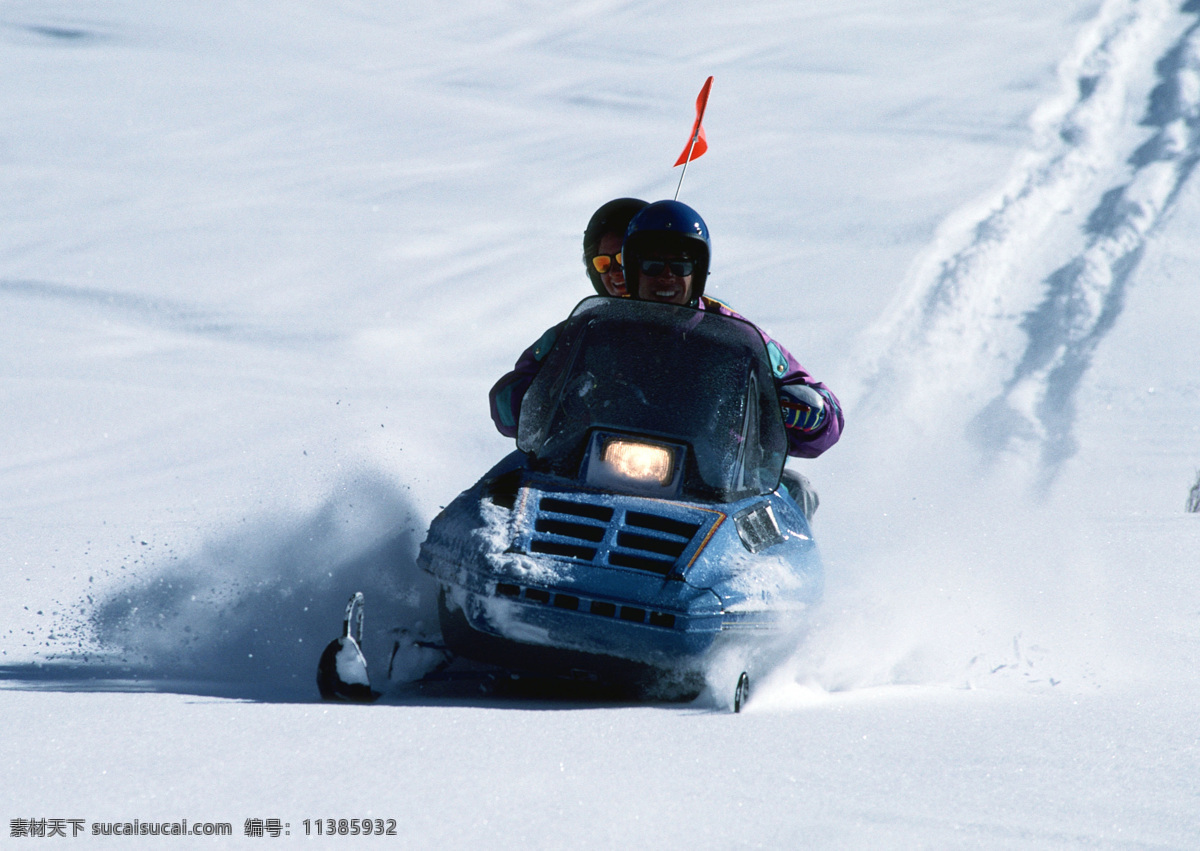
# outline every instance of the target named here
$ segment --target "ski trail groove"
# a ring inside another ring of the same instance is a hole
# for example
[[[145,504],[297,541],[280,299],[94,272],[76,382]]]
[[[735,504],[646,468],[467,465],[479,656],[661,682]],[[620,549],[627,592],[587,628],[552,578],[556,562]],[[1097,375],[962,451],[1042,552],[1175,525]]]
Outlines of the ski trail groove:
[[[1085,223],[1086,248],[1047,277],[1045,298],[1021,323],[1030,340],[1003,391],[973,421],[970,435],[982,446],[993,449],[1005,447],[1012,435],[1032,435],[1040,451],[1041,485],[1050,484],[1060,463],[1074,454],[1075,395],[1098,344],[1114,326],[1122,310],[1126,288],[1150,237],[1169,212],[1200,157],[1200,21],[1193,23],[1157,64],[1158,80],[1141,123],[1156,130],[1127,160],[1134,172],[1128,181],[1105,192]],[[1033,404],[1021,411],[1019,399]],[[1189,3],[1188,7],[1200,9],[1200,3]]]
[[[998,197],[981,214],[967,211],[948,223],[913,275],[909,298],[877,332],[884,343],[865,383],[862,404],[867,411],[903,412],[921,432],[930,430],[938,418],[964,433],[989,457],[1015,450],[1038,462],[1040,484],[1050,483],[1059,464],[1073,453],[1074,398],[1096,347],[1119,318],[1126,287],[1149,238],[1169,211],[1200,157],[1200,21],[1200,0],[1110,0],[1082,34],[1074,53],[1061,67],[1066,93],[1041,108],[1034,120],[1040,142],[1022,157]],[[1141,114],[1132,114],[1129,105],[1149,64],[1155,63],[1156,76]],[[1048,252],[1054,245],[1073,245],[1071,256],[1046,276]]]

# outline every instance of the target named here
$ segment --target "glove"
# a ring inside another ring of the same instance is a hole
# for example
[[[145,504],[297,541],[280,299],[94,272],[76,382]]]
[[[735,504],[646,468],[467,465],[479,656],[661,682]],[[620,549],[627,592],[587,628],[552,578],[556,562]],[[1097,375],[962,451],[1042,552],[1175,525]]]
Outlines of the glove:
[[[812,387],[802,384],[784,385],[780,390],[780,405],[785,426],[809,434],[819,431],[826,424],[827,412],[824,397]]]

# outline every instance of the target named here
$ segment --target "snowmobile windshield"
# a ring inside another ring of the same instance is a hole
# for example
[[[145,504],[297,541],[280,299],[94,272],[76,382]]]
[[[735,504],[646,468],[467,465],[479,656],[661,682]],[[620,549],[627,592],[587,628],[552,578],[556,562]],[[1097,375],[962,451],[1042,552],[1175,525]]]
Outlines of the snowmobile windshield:
[[[776,390],[762,336],[751,324],[710,311],[627,299],[588,298],[572,312],[524,398],[519,421],[518,447],[530,456],[535,468],[570,478],[584,476],[603,454],[642,452],[632,460],[641,475],[659,476],[659,489],[652,494],[720,503],[773,491],[779,484],[787,447]],[[622,491],[619,481],[607,485]],[[607,443],[597,450],[599,438]]]

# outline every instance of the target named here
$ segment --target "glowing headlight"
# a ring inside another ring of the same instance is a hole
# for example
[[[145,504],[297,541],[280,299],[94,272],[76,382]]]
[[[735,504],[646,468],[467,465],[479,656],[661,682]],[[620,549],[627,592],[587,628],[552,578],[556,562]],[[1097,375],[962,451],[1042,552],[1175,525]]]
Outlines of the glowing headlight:
[[[664,487],[672,481],[674,474],[674,454],[669,448],[624,440],[614,439],[605,444],[602,459],[612,472],[622,477],[642,482],[653,482]]]

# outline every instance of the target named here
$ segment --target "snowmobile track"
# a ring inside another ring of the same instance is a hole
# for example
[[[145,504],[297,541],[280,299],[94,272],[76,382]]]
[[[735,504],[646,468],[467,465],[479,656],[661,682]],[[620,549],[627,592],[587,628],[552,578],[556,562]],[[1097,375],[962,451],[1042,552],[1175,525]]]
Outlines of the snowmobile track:
[[[951,409],[928,401],[938,393],[958,402],[964,418],[955,422],[986,455],[1022,450],[1036,460],[1039,486],[1050,484],[1060,464],[1074,453],[1075,397],[1096,349],[1119,320],[1127,288],[1150,239],[1170,213],[1200,156],[1200,1],[1111,0],[1081,35],[1075,53],[1063,63],[1064,94],[1039,110],[1037,143],[1020,158],[1002,190],[981,215],[961,214],[950,222],[915,273],[906,304],[880,333],[885,344],[865,388],[864,402],[872,407],[897,406],[921,425],[921,411]],[[1068,256],[1047,257],[1052,235],[1077,246]]]

